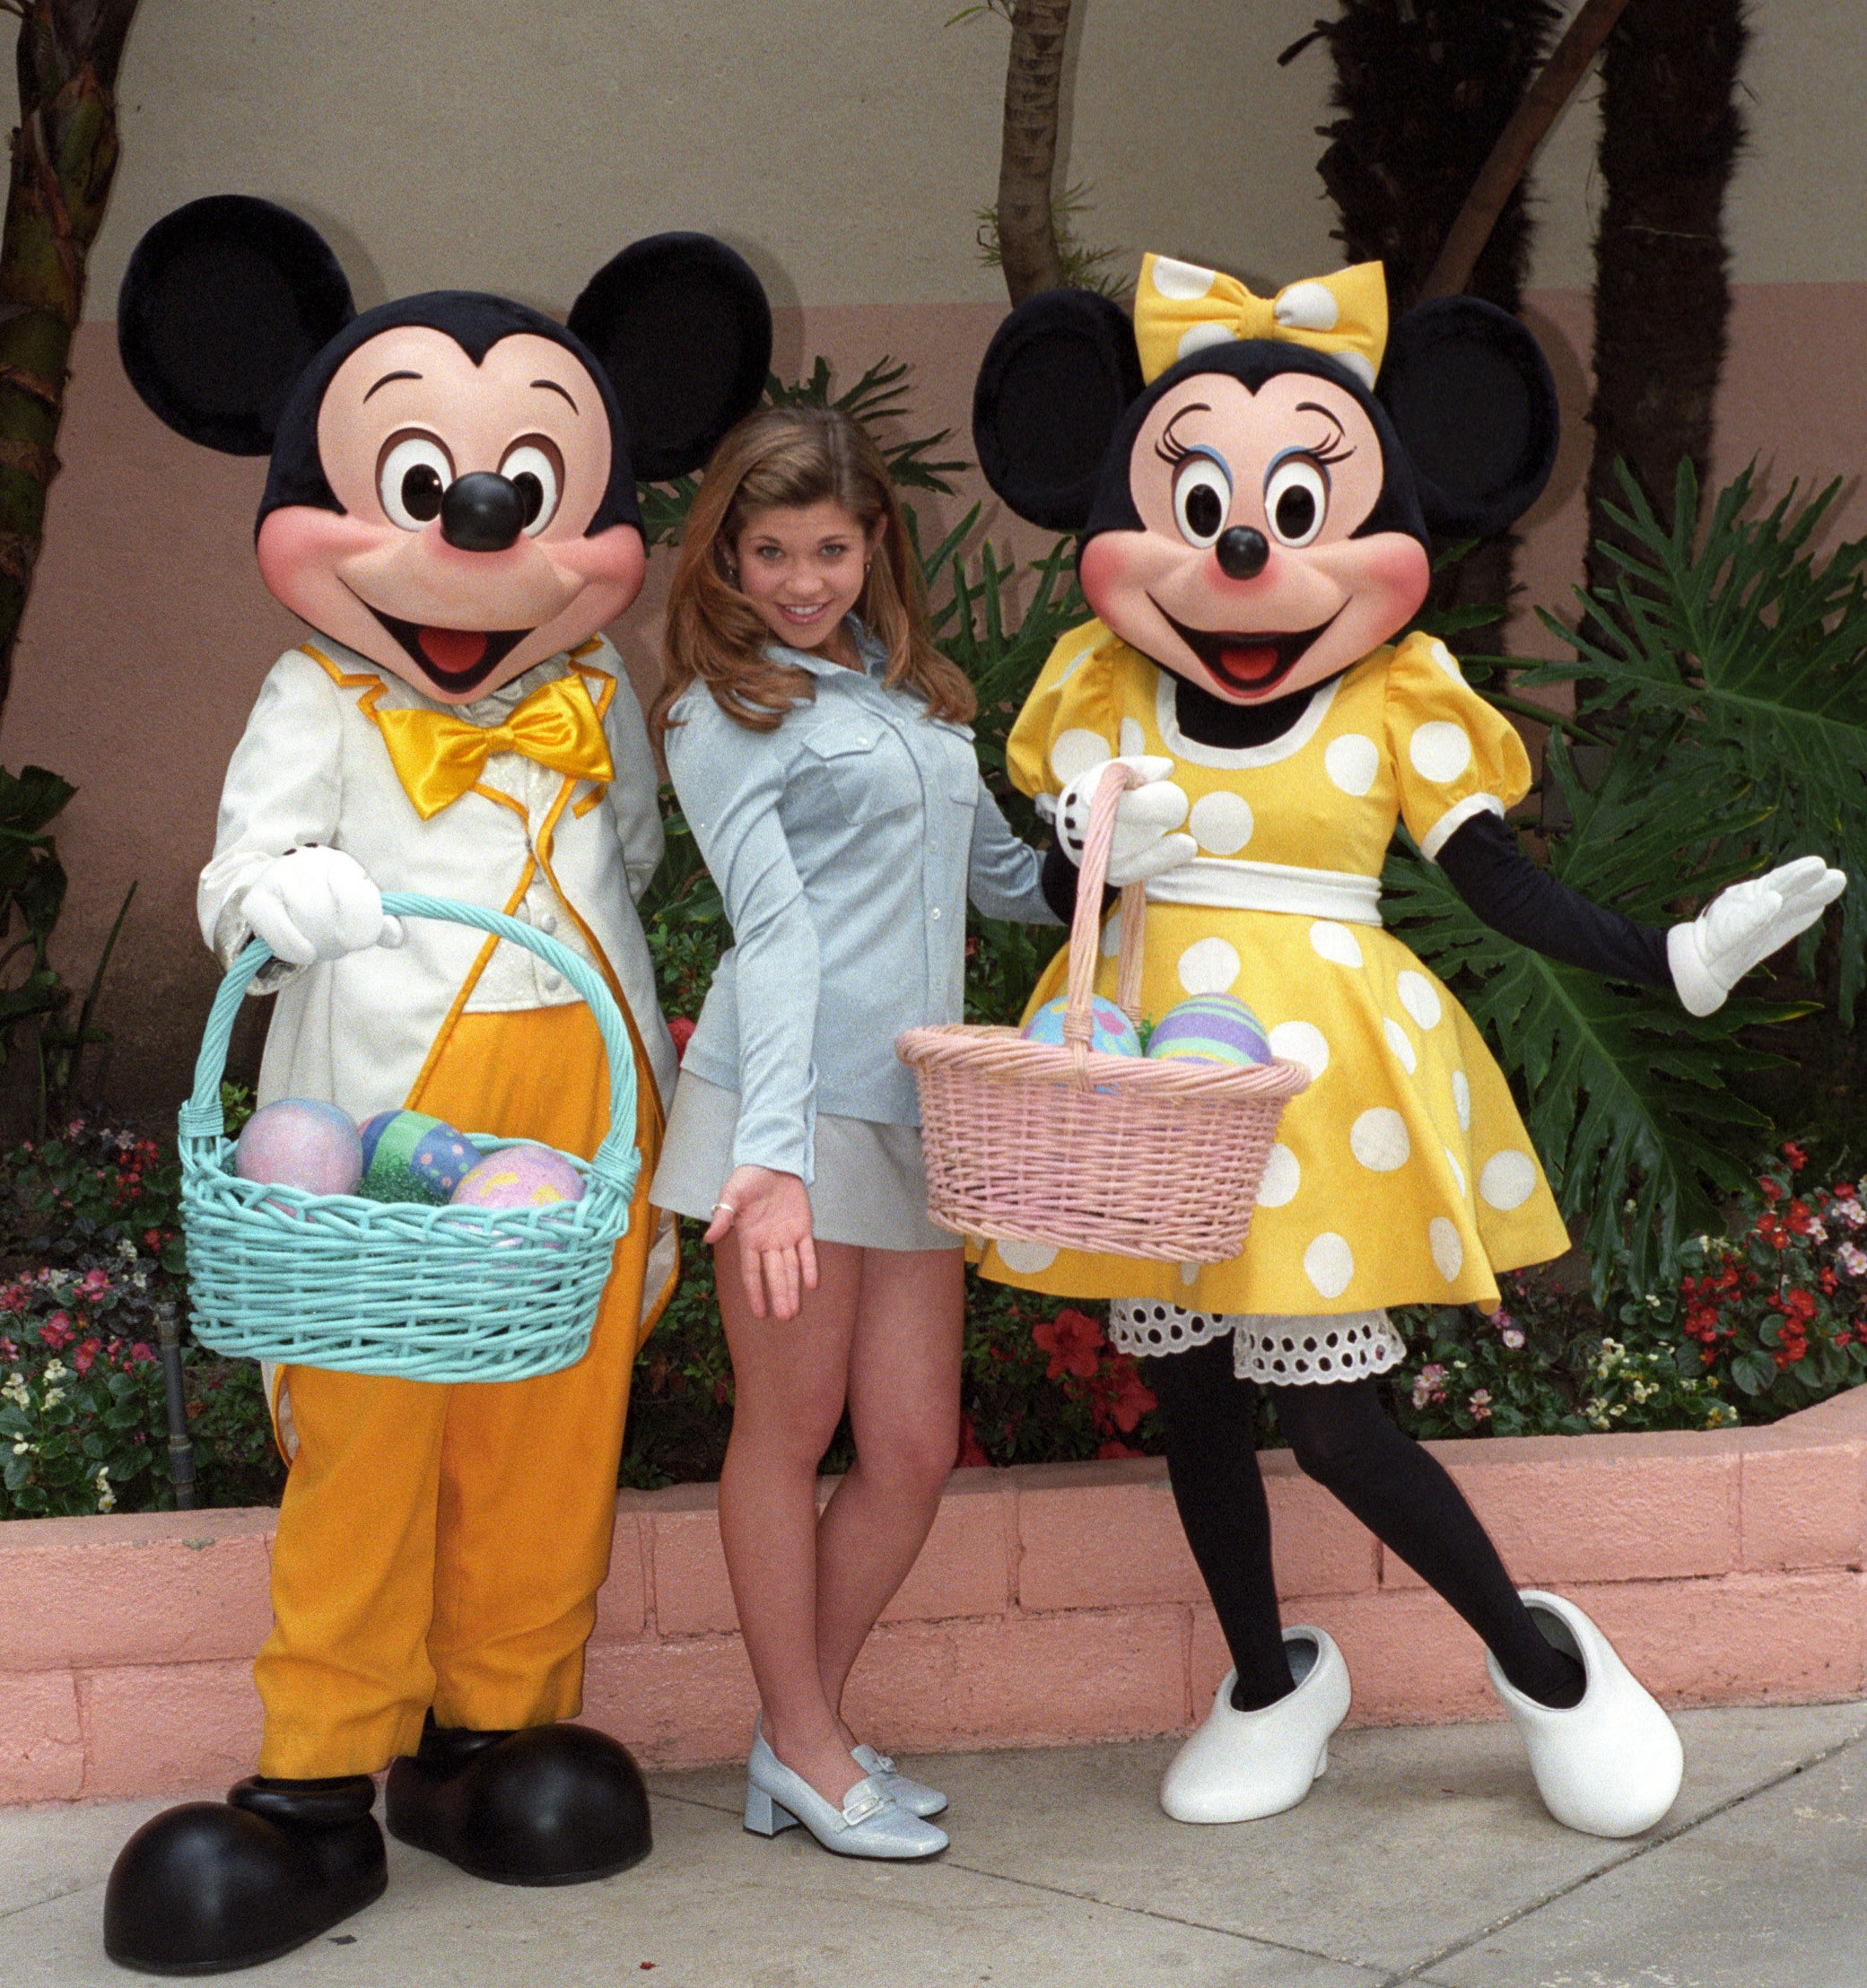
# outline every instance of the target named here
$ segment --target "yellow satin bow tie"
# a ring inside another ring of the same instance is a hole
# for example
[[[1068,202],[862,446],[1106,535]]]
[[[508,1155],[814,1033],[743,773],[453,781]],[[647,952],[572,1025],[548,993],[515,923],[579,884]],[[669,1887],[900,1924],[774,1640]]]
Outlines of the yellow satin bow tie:
[[[502,724],[481,728],[445,711],[379,708],[373,712],[401,784],[423,820],[432,818],[475,785],[491,755],[516,752],[558,772],[594,782],[607,782],[615,776],[598,715],[582,678],[573,674],[549,683],[520,702]]]
[[[1384,352],[1388,320],[1384,273],[1379,261],[1354,266],[1323,277],[1291,283],[1266,301],[1231,276],[1172,258],[1145,255],[1134,307],[1135,331],[1144,379],[1150,383],[1180,360],[1208,345],[1249,339],[1288,341],[1332,356],[1371,390]]]

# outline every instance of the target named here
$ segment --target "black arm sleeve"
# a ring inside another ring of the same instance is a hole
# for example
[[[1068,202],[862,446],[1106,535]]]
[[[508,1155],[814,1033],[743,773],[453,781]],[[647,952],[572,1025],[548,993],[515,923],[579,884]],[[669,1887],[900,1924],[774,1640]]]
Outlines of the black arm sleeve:
[[[1053,842],[1045,853],[1039,885],[1050,908],[1066,928],[1072,923],[1078,891],[1080,871],[1058,842]],[[1103,911],[1104,915],[1121,895],[1118,891],[1104,887]]]
[[[1437,860],[1455,890],[1479,918],[1504,936],[1562,963],[1579,966],[1610,979],[1669,990],[1674,986],[1668,961],[1666,934],[1596,905],[1533,864],[1518,845],[1514,833],[1500,817],[1486,811],[1461,824],[1440,849]]]

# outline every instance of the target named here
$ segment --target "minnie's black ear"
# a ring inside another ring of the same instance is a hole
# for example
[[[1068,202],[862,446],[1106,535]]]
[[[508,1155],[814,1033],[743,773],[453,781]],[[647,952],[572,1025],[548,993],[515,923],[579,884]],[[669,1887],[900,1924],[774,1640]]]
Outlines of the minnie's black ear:
[[[590,349],[609,376],[628,430],[633,469],[641,481],[665,480],[699,469],[733,423],[757,406],[768,376],[772,337],[771,309],[757,276],[742,257],[714,238],[694,232],[668,232],[643,240],[623,251],[593,277],[571,309],[567,327]]]
[[[1422,305],[1397,322],[1391,336],[1376,389],[1415,467],[1426,521],[1436,533],[1483,536],[1502,530],[1531,507],[1546,484],[1557,457],[1559,423],[1555,385],[1546,359],[1528,329],[1508,312],[1476,299],[1458,296]]]
[[[330,248],[310,224],[274,204],[241,196],[218,196],[190,202],[152,226],[133,253],[118,295],[118,346],[127,375],[144,401],[167,425],[196,443],[236,455],[267,455],[290,389],[310,361],[354,313],[349,285]]]
[[[981,363],[973,397],[973,432],[981,467],[990,485],[1016,513],[1034,523],[1059,531],[1079,530],[1089,518],[1107,449],[1126,410],[1144,387],[1132,327],[1127,315],[1109,299],[1086,291],[1055,290],[1027,299],[998,327]]]

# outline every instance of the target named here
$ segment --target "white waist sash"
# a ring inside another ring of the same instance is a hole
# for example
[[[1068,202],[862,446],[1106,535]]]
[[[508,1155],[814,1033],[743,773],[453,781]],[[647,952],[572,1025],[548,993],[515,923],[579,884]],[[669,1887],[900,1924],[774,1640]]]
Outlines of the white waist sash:
[[[1195,858],[1146,882],[1146,897],[1151,902],[1289,913],[1380,927],[1380,879],[1374,876],[1226,858]]]

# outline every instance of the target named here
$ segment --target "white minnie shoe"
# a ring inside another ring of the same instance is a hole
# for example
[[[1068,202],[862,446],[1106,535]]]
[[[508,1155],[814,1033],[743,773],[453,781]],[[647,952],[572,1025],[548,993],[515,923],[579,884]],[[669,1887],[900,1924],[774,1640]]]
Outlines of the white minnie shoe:
[[[1298,1805],[1327,1766],[1328,1740],[1348,1713],[1351,1697],[1348,1676],[1339,1647],[1326,1632],[1313,1626],[1294,1626],[1282,1632],[1296,1689],[1265,1708],[1239,1712],[1230,1705],[1235,1669],[1221,1681],[1209,1715],[1182,1748],[1165,1773],[1160,1793],[1161,1807],[1174,1820],[1201,1824],[1235,1823],[1271,1816]]]
[[[1649,1828],[1665,1814],[1678,1795],[1684,1766],[1680,1738],[1662,1709],[1627,1669],[1603,1635],[1581,1609],[1556,1594],[1523,1590],[1521,1597],[1547,1641],[1582,1663],[1587,1684],[1579,1704],[1566,1710],[1545,1705],[1514,1688],[1487,1651],[1489,1680],[1524,1740],[1539,1793],[1553,1818],[1573,1829],[1604,1837],[1630,1837]]]

